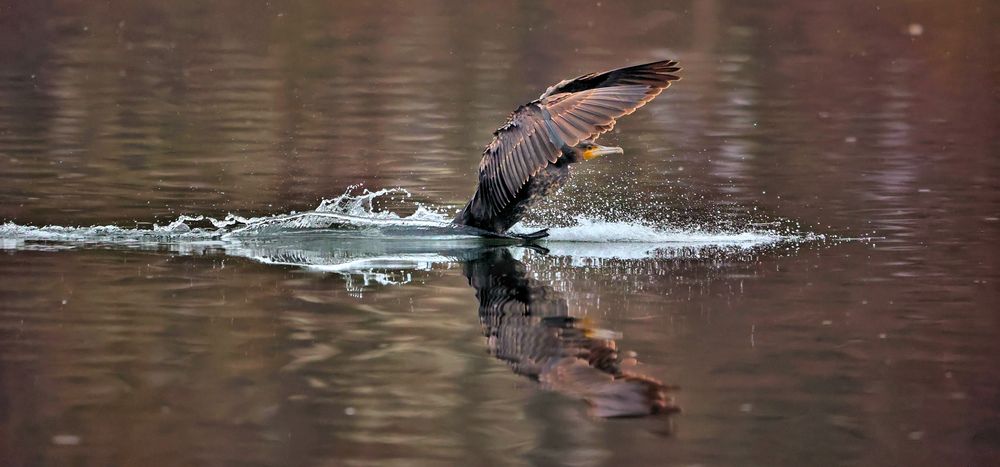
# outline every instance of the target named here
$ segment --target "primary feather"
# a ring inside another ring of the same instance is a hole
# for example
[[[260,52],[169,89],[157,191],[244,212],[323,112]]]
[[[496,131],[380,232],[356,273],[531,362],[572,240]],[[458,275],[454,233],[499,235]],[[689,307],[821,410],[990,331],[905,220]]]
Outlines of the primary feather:
[[[566,160],[575,146],[585,141],[591,141],[613,128],[617,119],[634,111],[657,96],[675,80],[680,79],[675,73],[680,70],[676,61],[666,60],[596,73],[586,74],[551,86],[537,99],[516,109],[494,134],[494,139],[485,149],[479,168],[479,181],[476,193],[456,218],[454,222],[500,233],[506,231],[522,217],[526,209],[542,194],[547,194],[551,187],[532,187],[532,181],[544,171],[573,161]],[[568,172],[562,177],[552,178],[548,183],[562,184]]]

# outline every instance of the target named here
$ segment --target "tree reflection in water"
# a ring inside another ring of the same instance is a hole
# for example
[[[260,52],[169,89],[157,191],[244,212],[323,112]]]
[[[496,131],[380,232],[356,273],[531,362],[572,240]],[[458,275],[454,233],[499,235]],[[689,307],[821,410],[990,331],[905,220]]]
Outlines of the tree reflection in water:
[[[515,259],[508,248],[487,249],[464,264],[464,272],[479,301],[479,315],[491,355],[509,364],[516,373],[538,381],[544,388],[587,401],[593,415],[601,417],[641,416],[659,413],[671,413],[680,411],[669,392],[677,389],[635,371],[636,358],[622,358],[619,354],[614,332],[597,328],[585,319],[571,315],[566,298],[550,286],[530,277],[525,264]]]

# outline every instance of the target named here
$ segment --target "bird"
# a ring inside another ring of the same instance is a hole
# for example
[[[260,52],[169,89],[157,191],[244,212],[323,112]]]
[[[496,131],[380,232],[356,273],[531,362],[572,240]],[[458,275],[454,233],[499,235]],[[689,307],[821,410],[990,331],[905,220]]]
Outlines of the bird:
[[[509,115],[505,123],[493,133],[493,141],[484,149],[478,170],[478,183],[475,193],[452,221],[454,225],[474,228],[488,235],[504,236],[511,227],[521,220],[530,207],[556,191],[568,181],[571,175],[571,165],[603,156],[624,154],[622,148],[599,145],[595,142],[600,135],[611,130],[618,119],[633,112],[647,103],[680,78],[677,74],[681,69],[676,60],[663,60],[596,73],[590,73],[560,82],[547,88],[539,98],[520,106]],[[514,236],[525,239],[539,239],[548,235],[547,228],[539,231]]]

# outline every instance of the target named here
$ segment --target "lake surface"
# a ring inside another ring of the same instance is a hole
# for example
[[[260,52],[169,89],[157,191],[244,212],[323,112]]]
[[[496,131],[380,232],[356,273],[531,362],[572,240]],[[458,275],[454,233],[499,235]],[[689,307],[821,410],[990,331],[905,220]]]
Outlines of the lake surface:
[[[1000,110],[999,9],[990,1],[729,2],[725,1],[549,2],[71,2],[61,0],[0,5],[0,347],[0,465],[744,465],[997,465],[1000,461]],[[396,222],[447,219],[472,193],[481,150],[509,112],[556,82],[579,74],[663,58],[680,60],[683,79],[601,139],[626,153],[581,164],[571,184],[529,217],[528,226],[558,226],[551,239],[531,248],[449,237],[385,234],[336,216]]]

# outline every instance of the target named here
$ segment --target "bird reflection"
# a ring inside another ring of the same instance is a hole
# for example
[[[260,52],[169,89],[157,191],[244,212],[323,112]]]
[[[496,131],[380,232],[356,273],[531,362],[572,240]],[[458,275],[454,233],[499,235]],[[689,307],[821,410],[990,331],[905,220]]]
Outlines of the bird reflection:
[[[600,417],[641,416],[658,413],[671,413],[679,410],[669,393],[676,388],[633,371],[638,362],[633,358],[620,358],[613,332],[593,327],[586,319],[573,316],[564,297],[550,286],[530,277],[524,263],[515,259],[507,247],[483,251],[464,265],[464,272],[479,301],[479,316],[491,355],[509,364],[516,373],[538,381],[544,388],[584,400],[589,406],[593,415]]]

